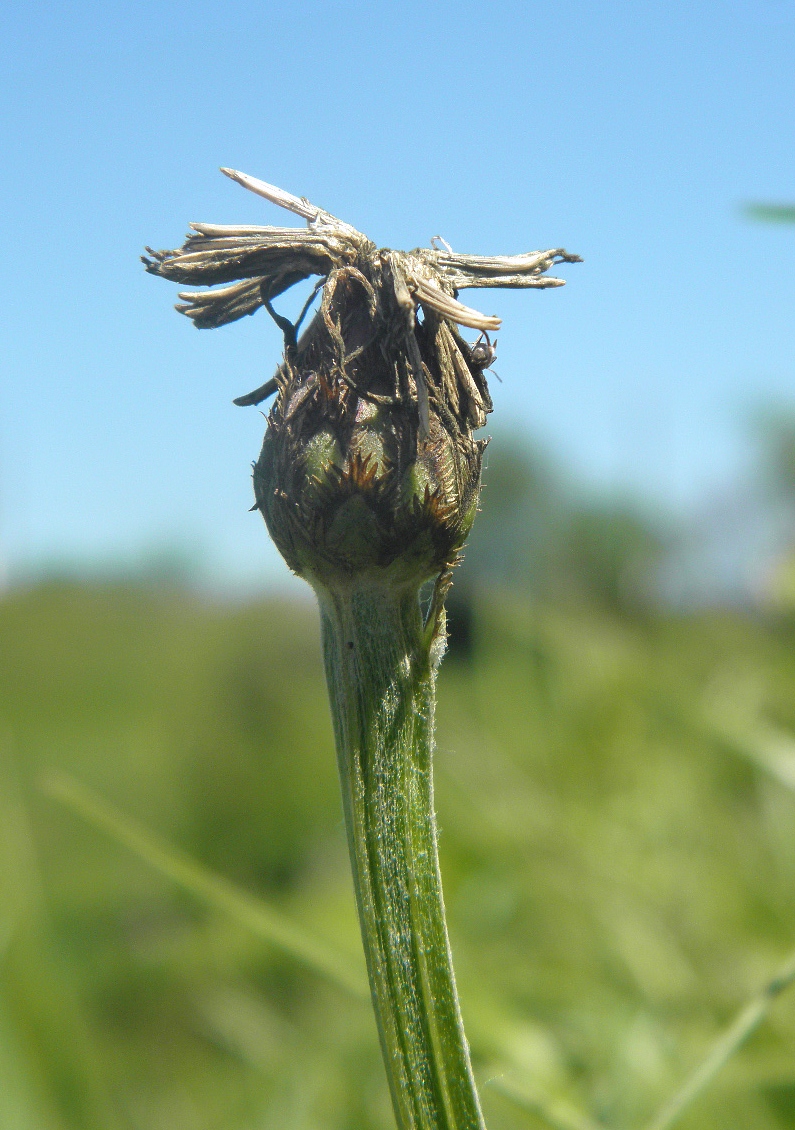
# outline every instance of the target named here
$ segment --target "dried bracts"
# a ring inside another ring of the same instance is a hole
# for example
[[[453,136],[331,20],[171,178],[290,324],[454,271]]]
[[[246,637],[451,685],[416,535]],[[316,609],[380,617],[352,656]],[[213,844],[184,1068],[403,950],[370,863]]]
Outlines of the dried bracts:
[[[252,404],[276,392],[263,448],[254,473],[256,502],[280,551],[295,572],[323,585],[366,570],[387,570],[416,584],[450,568],[470,529],[476,508],[484,441],[473,438],[492,408],[485,373],[495,353],[489,335],[499,329],[499,319],[466,307],[456,298],[460,289],[480,287],[553,287],[563,282],[544,273],[555,263],[578,261],[561,249],[504,257],[458,256],[447,245],[402,252],[379,249],[360,232],[306,201],[244,175],[223,170],[246,187],[304,217],[306,229],[196,224],[180,250],[153,252],[144,261],[149,272],[188,285],[230,284],[220,289],[180,294],[179,310],[201,328],[219,326],[265,306],[284,331],[286,353],[272,381],[237,401]],[[319,275],[320,307],[304,333],[273,310],[272,300],[296,282]],[[472,345],[463,338],[459,325],[481,332]]]

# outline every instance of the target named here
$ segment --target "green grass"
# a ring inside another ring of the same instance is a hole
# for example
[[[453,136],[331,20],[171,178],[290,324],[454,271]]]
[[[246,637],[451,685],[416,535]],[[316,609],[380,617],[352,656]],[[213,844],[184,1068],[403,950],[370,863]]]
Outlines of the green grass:
[[[352,991],[363,976],[314,608],[272,601],[231,608],[145,588],[53,586],[8,594],[0,606],[0,1128],[8,1130],[387,1130],[392,1118],[370,1007]],[[643,1127],[795,946],[795,799],[786,759],[795,749],[795,632],[728,611],[624,620],[588,609],[537,609],[494,596],[477,607],[473,656],[444,663],[439,690],[437,794],[446,903],[463,1007],[490,1130],[582,1125]],[[682,1117],[682,1130],[772,1130],[795,1125],[795,991],[776,1002],[755,1034]],[[88,820],[41,786],[53,774],[66,774],[152,833],[161,856],[146,859],[117,825]],[[263,915],[260,928],[235,910],[238,888]]]

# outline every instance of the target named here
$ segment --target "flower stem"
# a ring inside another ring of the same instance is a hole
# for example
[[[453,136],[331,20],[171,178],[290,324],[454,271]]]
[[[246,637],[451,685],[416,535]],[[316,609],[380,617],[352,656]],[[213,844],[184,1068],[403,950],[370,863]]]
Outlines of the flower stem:
[[[333,718],[353,875],[371,991],[396,1117],[400,1130],[484,1130],[457,998],[442,897],[433,804],[432,761],[435,691],[434,624],[424,625],[416,585],[400,587],[362,576],[332,589],[316,585],[321,611],[325,665]]]

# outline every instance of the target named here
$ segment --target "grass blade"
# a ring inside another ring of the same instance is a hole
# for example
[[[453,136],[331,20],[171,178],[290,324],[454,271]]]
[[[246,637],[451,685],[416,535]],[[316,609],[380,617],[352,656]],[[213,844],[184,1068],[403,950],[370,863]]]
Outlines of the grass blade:
[[[782,964],[777,973],[758,995],[753,998],[740,1012],[728,1028],[716,1041],[706,1057],[674,1095],[665,1104],[647,1126],[645,1130],[669,1130],[692,1103],[709,1085],[735,1052],[740,1048],[766,1017],[776,999],[795,981],[795,951]]]
[[[103,1062],[71,979],[69,968],[61,959],[53,939],[40,877],[36,848],[25,801],[9,749],[0,741],[0,976],[0,1125],[10,1130],[112,1130],[122,1125],[108,1091]]]
[[[47,775],[42,784],[46,792],[136,854],[158,871],[203,902],[228,915],[245,928],[358,999],[370,1000],[365,978],[343,957],[263,900],[238,889],[234,884],[209,870],[166,842],[67,775],[59,772]]]
[[[544,1122],[553,1130],[602,1130],[599,1126],[566,1100],[562,1098],[543,1095],[526,1089],[504,1076],[489,1079],[488,1085],[491,1089],[498,1092],[524,1110],[536,1116]]]
[[[790,224],[795,222],[795,206],[774,204],[750,204],[745,207],[745,213],[749,218],[765,222],[784,223]]]
[[[343,957],[259,898],[250,895],[203,866],[118,810],[91,790],[64,773],[52,772],[41,781],[45,792],[137,855],[155,869],[202,902],[226,914],[245,928],[331,982],[348,994],[360,1000],[369,1000],[369,991],[364,976],[358,976]],[[492,1080],[491,1087],[546,1122],[552,1130],[600,1130],[597,1126],[564,1099],[553,1098],[500,1077]]]
[[[795,791],[795,740],[788,734],[772,727],[759,724],[755,726],[750,726],[741,731],[724,728],[722,735],[730,741],[735,751],[743,756],[791,791]]]

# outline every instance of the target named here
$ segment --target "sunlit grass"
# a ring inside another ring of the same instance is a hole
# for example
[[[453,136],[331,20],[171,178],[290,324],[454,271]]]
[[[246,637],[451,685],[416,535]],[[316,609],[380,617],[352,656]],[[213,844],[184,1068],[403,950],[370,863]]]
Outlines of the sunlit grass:
[[[312,609],[269,603],[227,609],[174,593],[55,586],[7,596],[0,608],[0,716],[3,728],[3,914],[0,923],[0,1125],[11,1130],[83,1130],[116,1125],[137,1130],[386,1129],[392,1118],[369,1008],[246,927],[226,908],[201,900],[40,790],[43,773],[66,772],[216,877],[266,904],[280,920],[362,969]],[[692,1071],[745,1002],[761,989],[795,943],[795,795],[782,778],[783,755],[795,732],[795,655],[791,630],[730,613],[623,620],[588,610],[540,610],[493,598],[476,609],[473,653],[443,666],[440,689],[437,801],[452,943],[490,1130],[550,1125],[529,1111],[536,1102],[613,1127],[641,1127]],[[785,997],[681,1121],[682,1130],[795,1126],[795,998]],[[522,1108],[497,1090],[528,1098]]]

